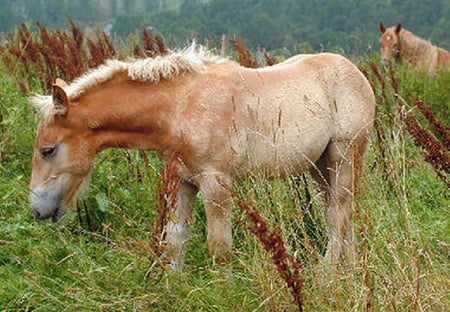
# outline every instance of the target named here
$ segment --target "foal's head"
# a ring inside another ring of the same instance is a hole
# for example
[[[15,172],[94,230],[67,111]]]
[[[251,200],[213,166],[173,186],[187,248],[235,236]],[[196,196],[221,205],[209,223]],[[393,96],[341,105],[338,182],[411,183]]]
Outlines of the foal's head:
[[[382,22],[379,23],[379,28],[382,34],[382,35],[379,41],[380,43],[380,52],[382,60],[384,65],[388,65],[391,59],[397,59],[400,55],[400,49],[399,34],[402,28],[400,23],[394,27],[386,28]]]
[[[41,104],[44,115],[40,122],[34,150],[32,174],[30,186],[31,191],[30,202],[33,214],[40,219],[52,218],[55,222],[65,213],[67,204],[72,200],[80,187],[88,176],[92,166],[95,153],[89,131],[82,127],[82,123],[71,110],[68,97],[64,89],[67,85],[62,80],[58,80],[53,86],[53,95],[50,100],[46,98]]]

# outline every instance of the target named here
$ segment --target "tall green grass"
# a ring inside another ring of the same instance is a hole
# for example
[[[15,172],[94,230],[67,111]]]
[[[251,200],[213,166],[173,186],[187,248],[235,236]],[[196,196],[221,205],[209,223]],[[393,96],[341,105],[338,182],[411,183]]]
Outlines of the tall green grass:
[[[174,274],[155,253],[150,244],[154,221],[157,216],[155,198],[161,165],[151,153],[147,154],[149,164],[141,152],[109,150],[98,155],[92,176],[92,183],[83,200],[58,224],[34,220],[28,206],[28,186],[34,137],[38,117],[28,106],[27,99],[5,69],[0,69],[0,311],[11,311],[288,311],[296,309],[291,293],[259,241],[246,227],[247,219],[239,207],[234,209],[232,278],[213,265],[207,249],[205,217],[201,201],[197,200],[184,273]],[[360,194],[355,206],[355,229],[358,245],[358,260],[355,264],[333,268],[325,266],[321,261],[326,245],[326,213],[324,204],[308,176],[298,181],[260,181],[256,175],[253,181],[234,184],[238,197],[255,206],[271,228],[279,228],[288,250],[302,266],[301,277],[305,282],[302,290],[304,311],[443,311],[450,307],[448,258],[449,230],[448,220],[449,190],[430,165],[422,157],[423,151],[415,145],[402,120],[402,111],[413,111],[426,129],[433,130],[420,115],[406,91],[410,91],[431,106],[443,124],[448,125],[449,91],[450,73],[443,71],[434,79],[424,73],[397,67],[394,75],[379,68],[379,73],[385,80],[384,87],[366,62],[361,63],[373,84],[379,105],[377,109],[377,131],[373,133],[360,185]],[[398,82],[397,90],[391,86],[393,77]]]

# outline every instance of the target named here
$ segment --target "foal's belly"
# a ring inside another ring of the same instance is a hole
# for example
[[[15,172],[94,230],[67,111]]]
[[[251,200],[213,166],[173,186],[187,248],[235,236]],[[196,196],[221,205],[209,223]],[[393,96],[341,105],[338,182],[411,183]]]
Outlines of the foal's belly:
[[[254,177],[279,178],[295,175],[312,167],[324,152],[330,140],[329,134],[319,131],[314,134],[302,135],[299,133],[280,130],[275,133],[270,135],[266,135],[259,132],[247,131],[240,136],[239,141],[239,152],[236,156],[235,161],[235,173],[238,178]]]

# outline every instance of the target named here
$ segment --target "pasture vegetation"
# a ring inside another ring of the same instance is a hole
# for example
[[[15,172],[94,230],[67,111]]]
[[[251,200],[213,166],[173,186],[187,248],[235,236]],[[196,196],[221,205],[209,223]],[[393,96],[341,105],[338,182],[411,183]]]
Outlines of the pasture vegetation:
[[[290,291],[258,239],[247,229],[251,225],[242,210],[236,206],[234,210],[232,279],[228,279],[226,272],[214,266],[207,250],[204,213],[199,200],[196,205],[195,218],[187,253],[185,272],[177,274],[171,272],[151,243],[158,217],[156,197],[161,165],[153,154],[133,151],[107,150],[98,156],[92,174],[92,183],[86,195],[60,223],[40,222],[34,219],[28,207],[28,193],[34,137],[39,116],[29,108],[27,97],[15,79],[13,69],[2,65],[0,71],[0,311],[133,311],[288,311],[297,309]],[[321,261],[326,245],[326,215],[324,204],[308,176],[283,182],[259,181],[257,172],[251,181],[234,184],[236,197],[257,208],[269,227],[279,229],[288,249],[301,266],[300,276],[304,281],[302,293],[304,311],[444,311],[450,304],[448,292],[450,278],[448,268],[449,229],[448,220],[449,194],[448,165],[450,86],[450,72],[442,71],[433,79],[423,72],[396,66],[395,72],[377,67],[377,56],[364,60],[354,60],[366,74],[374,87],[378,102],[376,129],[373,133],[355,206],[355,229],[358,245],[358,261],[353,265],[344,265],[337,268],[326,267]],[[424,161],[425,150],[416,145],[404,121],[407,113],[416,118],[432,137],[441,143],[441,164]],[[446,133],[438,133],[414,104],[417,99],[430,106]],[[29,85],[34,92],[45,92],[34,80]]]

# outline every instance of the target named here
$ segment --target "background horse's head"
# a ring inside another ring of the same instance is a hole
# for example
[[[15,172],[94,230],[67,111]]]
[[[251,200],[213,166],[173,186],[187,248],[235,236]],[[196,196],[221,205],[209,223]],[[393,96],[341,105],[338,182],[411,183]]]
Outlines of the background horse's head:
[[[384,65],[387,66],[391,60],[391,59],[395,59],[399,58],[400,54],[400,43],[399,34],[402,28],[400,23],[393,27],[386,28],[382,22],[379,23],[379,28],[382,34],[382,35],[379,41],[380,43],[380,54]]]
[[[65,213],[67,204],[72,200],[80,187],[86,179],[92,167],[95,152],[88,142],[89,133],[81,125],[79,119],[72,118],[68,97],[63,88],[67,86],[62,80],[57,80],[53,87],[53,97],[41,97],[37,104],[44,113],[39,125],[34,152],[32,174],[30,186],[31,191],[30,198],[31,209],[36,217],[40,219],[52,218],[55,222]]]

